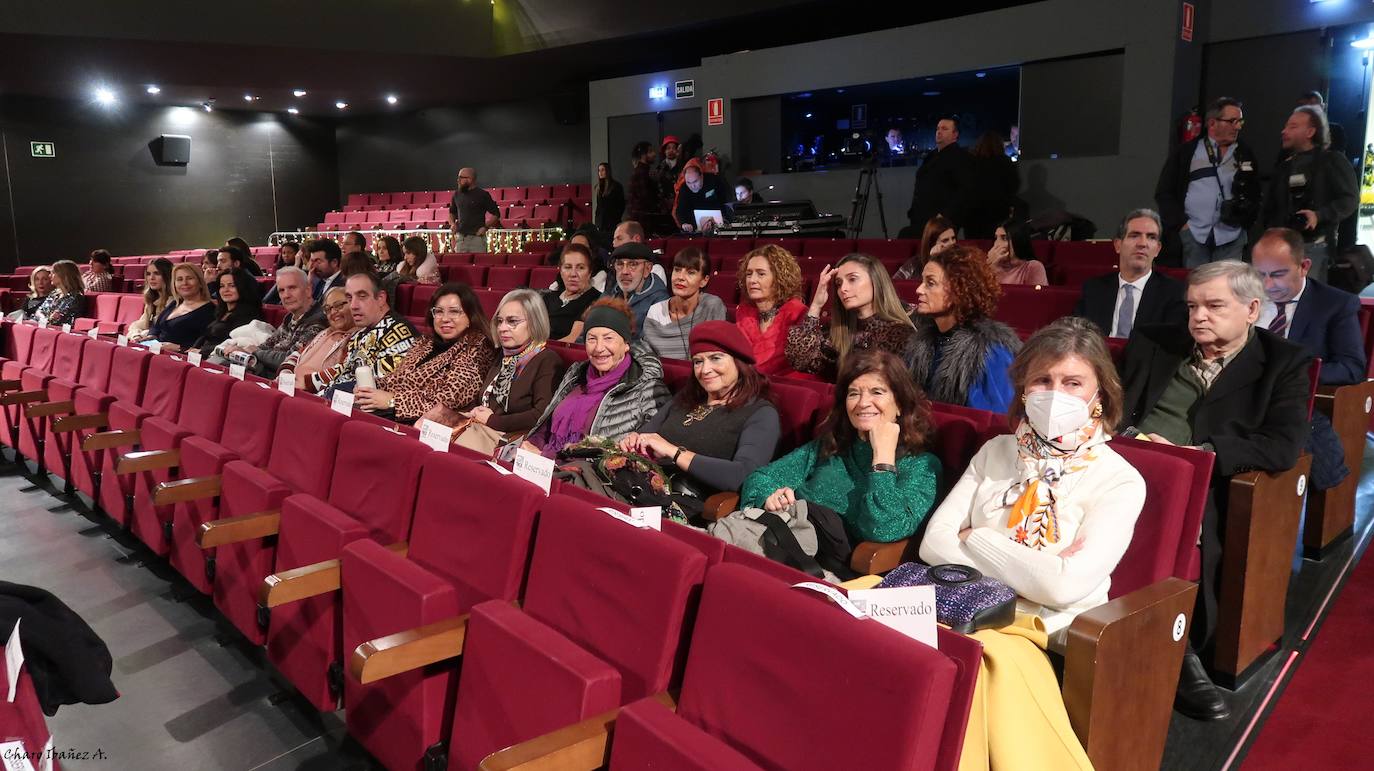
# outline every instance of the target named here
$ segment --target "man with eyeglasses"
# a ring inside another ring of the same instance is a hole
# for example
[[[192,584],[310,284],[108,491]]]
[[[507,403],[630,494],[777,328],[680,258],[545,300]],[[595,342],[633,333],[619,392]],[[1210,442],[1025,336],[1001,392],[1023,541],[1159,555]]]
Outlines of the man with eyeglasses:
[[[615,249],[610,256],[615,274],[615,285],[608,291],[609,296],[626,300],[635,314],[636,321],[633,338],[639,340],[645,318],[651,306],[668,298],[669,292],[664,282],[652,271],[655,255],[645,243],[629,242]]]
[[[1191,269],[1213,261],[1241,259],[1246,242],[1246,233],[1259,212],[1262,190],[1254,154],[1238,137],[1244,123],[1242,103],[1235,99],[1222,96],[1210,106],[1206,115],[1206,132],[1196,140],[1180,145],[1172,152],[1161,173],[1155,194],[1165,231],[1171,241],[1174,234],[1180,240],[1183,265]]]

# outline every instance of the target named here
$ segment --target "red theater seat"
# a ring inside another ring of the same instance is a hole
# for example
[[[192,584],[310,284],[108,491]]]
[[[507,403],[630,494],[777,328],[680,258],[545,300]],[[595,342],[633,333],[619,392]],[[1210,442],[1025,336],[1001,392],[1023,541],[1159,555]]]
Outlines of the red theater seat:
[[[488,268],[486,282],[488,288],[502,292],[527,285],[530,271],[528,267],[501,266]]]

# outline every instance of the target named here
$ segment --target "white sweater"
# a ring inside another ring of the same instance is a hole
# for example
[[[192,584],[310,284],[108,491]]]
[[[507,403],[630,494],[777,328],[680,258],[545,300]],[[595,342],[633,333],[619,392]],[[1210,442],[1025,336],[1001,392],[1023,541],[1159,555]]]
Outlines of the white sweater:
[[[992,439],[980,449],[955,487],[932,515],[919,555],[926,564],[954,563],[975,567],[987,576],[1002,581],[1019,593],[1018,610],[1041,617],[1055,647],[1062,646],[1064,634],[1076,614],[1107,602],[1111,573],[1126,551],[1146,495],[1145,483],[1138,471],[1104,443],[1095,448],[1096,455],[1089,467],[1070,476],[1058,485],[1056,511],[1062,535],[1039,551],[1014,541],[1014,528],[1006,527],[1011,507],[1002,505],[1005,493],[1022,476],[1015,435],[1003,435]],[[1081,538],[1081,547],[1069,557],[1057,556]],[[958,533],[971,526],[972,531],[962,543]]]

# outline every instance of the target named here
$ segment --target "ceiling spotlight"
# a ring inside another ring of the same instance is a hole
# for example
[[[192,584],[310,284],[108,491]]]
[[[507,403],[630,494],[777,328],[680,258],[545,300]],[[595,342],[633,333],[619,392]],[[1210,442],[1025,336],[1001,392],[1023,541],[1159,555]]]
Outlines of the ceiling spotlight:
[[[298,109],[294,107],[291,107],[286,110],[290,114],[295,115],[299,113]]]
[[[207,112],[212,112],[215,100],[213,97],[201,103],[202,108]]]
[[[149,85],[146,89],[146,93],[154,95],[159,94],[161,90],[157,85]]]
[[[394,95],[387,95],[385,98],[388,104],[395,105],[398,101],[398,97]]]
[[[97,87],[94,93],[94,97],[96,102],[104,106],[109,106],[114,104],[116,100],[116,96],[113,90],[106,87]]]
[[[975,77],[981,79],[986,77],[987,73],[985,72],[977,72],[976,74],[975,72]]]
[[[245,94],[243,98],[245,102],[252,102],[258,98],[250,94]]]
[[[297,89],[293,91],[293,95],[298,98],[303,97],[307,95],[307,91],[302,89]]]
[[[347,108],[348,106],[347,102],[341,101],[336,101],[335,105],[337,109],[343,110]]]

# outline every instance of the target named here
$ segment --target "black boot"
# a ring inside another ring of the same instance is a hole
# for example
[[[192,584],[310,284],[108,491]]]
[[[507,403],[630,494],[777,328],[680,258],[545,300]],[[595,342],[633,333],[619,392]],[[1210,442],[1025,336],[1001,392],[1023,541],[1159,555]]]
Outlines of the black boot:
[[[1201,720],[1221,720],[1229,717],[1231,713],[1221,691],[1209,678],[1197,653],[1190,648],[1184,654],[1175,703],[1175,709],[1186,716]]]

